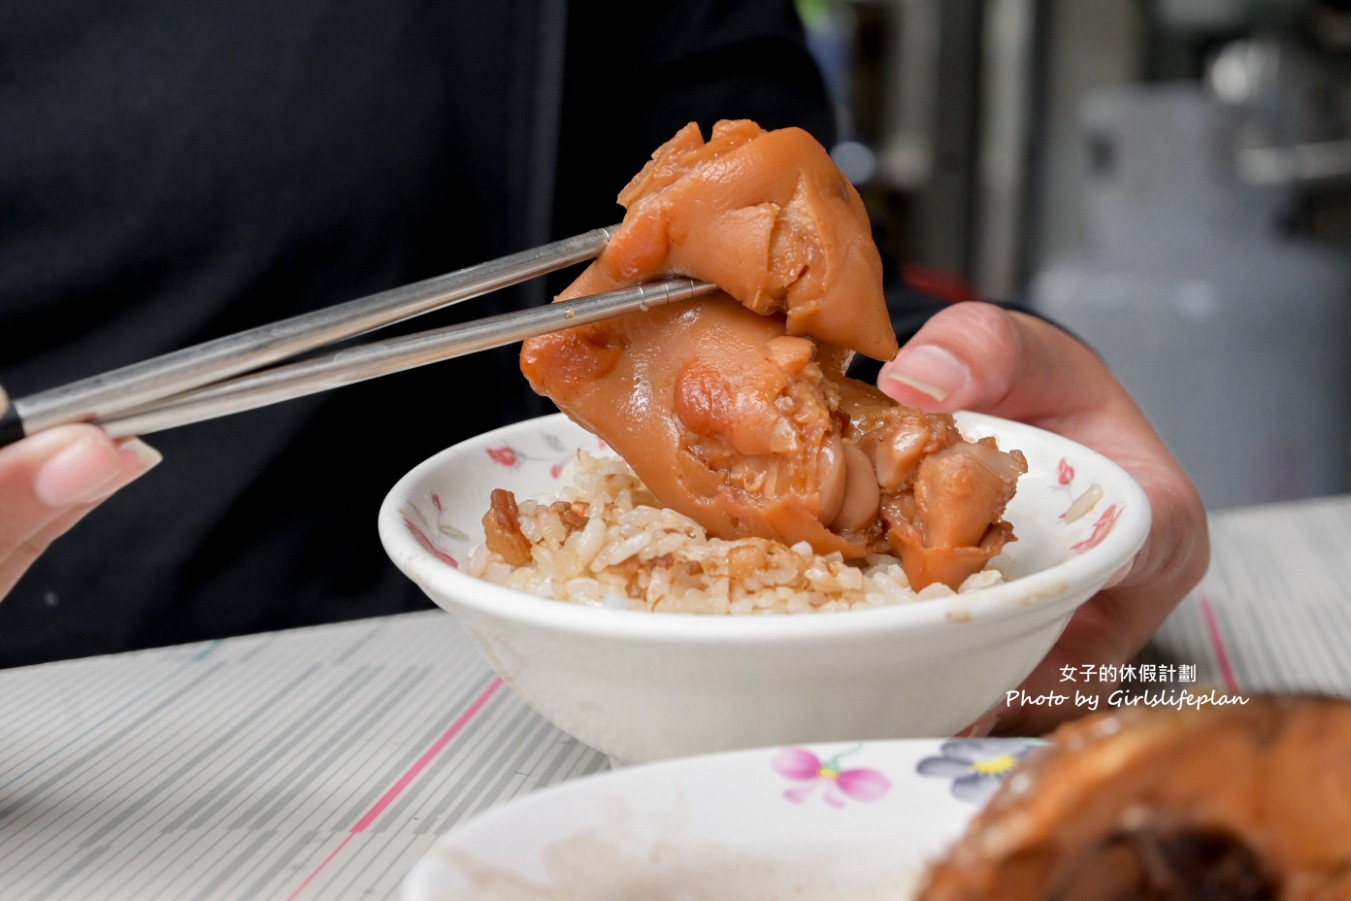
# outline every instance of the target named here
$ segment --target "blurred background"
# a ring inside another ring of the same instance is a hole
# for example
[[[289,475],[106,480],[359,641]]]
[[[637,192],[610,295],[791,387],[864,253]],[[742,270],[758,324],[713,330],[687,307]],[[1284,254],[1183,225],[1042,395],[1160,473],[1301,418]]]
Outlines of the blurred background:
[[[800,0],[799,8],[836,101],[841,138],[831,153],[864,195],[887,249],[912,283],[947,297],[1020,302],[1063,324],[1095,347],[1139,401],[1214,509],[1351,491],[1351,0]]]

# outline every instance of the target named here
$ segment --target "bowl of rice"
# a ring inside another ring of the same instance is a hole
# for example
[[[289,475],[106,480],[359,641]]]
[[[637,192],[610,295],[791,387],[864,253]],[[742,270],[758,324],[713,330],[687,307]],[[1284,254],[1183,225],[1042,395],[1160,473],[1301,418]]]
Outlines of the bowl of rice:
[[[1141,487],[1117,465],[1090,449],[1043,430],[979,414],[959,413],[956,421],[968,440],[994,436],[1001,448],[1022,450],[1029,467],[1005,513],[1018,539],[955,591],[939,584],[912,591],[898,559],[880,554],[854,562],[759,538],[725,541],[707,535],[697,523],[661,505],[605,443],[559,414],[517,423],[456,444],[418,465],[395,484],[378,512],[381,541],[394,564],[464,626],[494,670],[531,707],[562,730],[625,764],[748,747],[823,741],[947,736],[973,722],[1017,686],[1050,649],[1074,611],[1135,555],[1149,530],[1150,508]],[[513,493],[523,546],[506,554],[486,547],[482,522],[496,488]]]

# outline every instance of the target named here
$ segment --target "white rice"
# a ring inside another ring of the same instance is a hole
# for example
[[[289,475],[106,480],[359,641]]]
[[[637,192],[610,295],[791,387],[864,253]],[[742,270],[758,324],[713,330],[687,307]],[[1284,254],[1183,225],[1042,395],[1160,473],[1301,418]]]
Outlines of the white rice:
[[[805,542],[790,546],[760,537],[726,540],[708,536],[698,522],[661,506],[622,459],[579,453],[561,474],[563,488],[551,498],[518,499],[520,529],[531,545],[531,562],[517,567],[481,544],[464,564],[468,574],[530,594],[593,606],[681,613],[717,614],[810,613],[896,605],[951,595],[955,592],[939,583],[916,592],[911,589],[899,559],[889,555],[871,555],[860,561],[846,562],[839,553],[817,554]],[[998,570],[988,568],[969,577],[958,591],[980,588],[1004,581]]]

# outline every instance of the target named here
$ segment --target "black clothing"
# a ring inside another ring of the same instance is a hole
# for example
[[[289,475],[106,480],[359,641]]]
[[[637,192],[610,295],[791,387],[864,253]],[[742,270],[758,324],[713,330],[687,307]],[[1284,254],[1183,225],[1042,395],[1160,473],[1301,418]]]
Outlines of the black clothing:
[[[356,3],[328,0],[187,4],[166,0],[94,5],[56,0],[9,0],[0,13],[0,381],[15,397],[227,333],[454,269],[621,219],[613,197],[656,147],[691,119],[707,130],[717,118],[753,118],[768,128],[799,124],[830,144],[829,104],[789,2],[658,2],[612,6],[539,0]],[[0,667],[414,609],[428,603],[385,559],[373,527],[378,503],[397,478],[432,452],[480,431],[553,409],[529,390],[510,348],[152,436],[166,461],[96,511],[38,561],[0,608]],[[575,274],[574,270],[410,323],[408,331],[542,302]]]

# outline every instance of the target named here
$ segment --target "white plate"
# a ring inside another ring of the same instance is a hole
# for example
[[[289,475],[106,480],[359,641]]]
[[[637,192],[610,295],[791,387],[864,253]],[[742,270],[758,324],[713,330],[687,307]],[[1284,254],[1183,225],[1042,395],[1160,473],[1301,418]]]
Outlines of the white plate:
[[[407,876],[402,889],[406,901],[587,899],[591,901],[748,901],[752,899],[902,899],[910,897],[926,863],[958,835],[980,803],[1039,741],[1017,739],[907,740],[814,745],[731,752],[621,769],[541,791],[474,818],[442,837]]]

